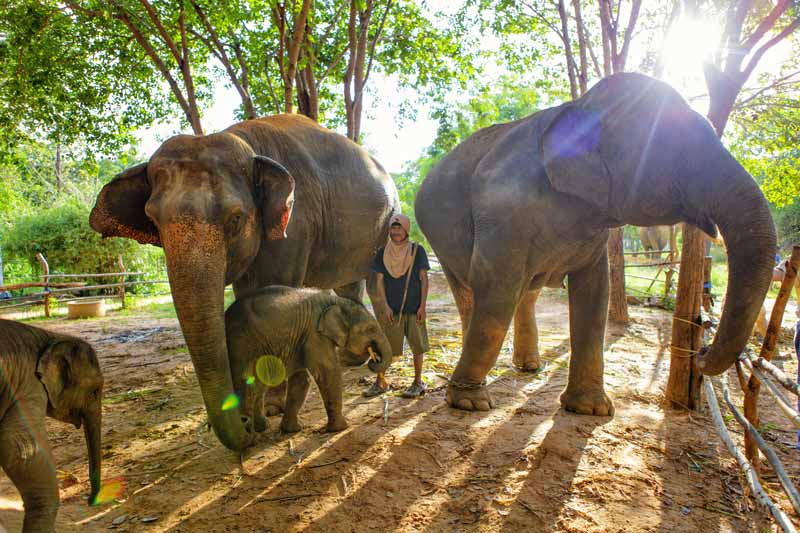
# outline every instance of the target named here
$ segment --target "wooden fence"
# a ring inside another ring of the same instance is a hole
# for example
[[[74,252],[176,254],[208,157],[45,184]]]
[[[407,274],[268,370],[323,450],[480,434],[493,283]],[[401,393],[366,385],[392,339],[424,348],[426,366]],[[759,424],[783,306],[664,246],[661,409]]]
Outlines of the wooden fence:
[[[0,286],[0,293],[34,287],[42,288],[42,292],[8,298],[0,299],[0,315],[8,310],[39,305],[43,305],[45,316],[50,318],[52,302],[61,303],[91,299],[97,299],[99,296],[76,296],[77,293],[94,290],[114,289],[112,297],[119,298],[122,307],[126,308],[126,287],[138,285],[147,285],[169,283],[164,280],[129,280],[125,278],[144,276],[144,272],[130,272],[126,270],[122,256],[118,256],[119,271],[108,273],[89,273],[67,274],[51,273],[47,260],[41,253],[37,253],[37,257],[44,273],[40,276],[41,281]],[[52,279],[74,279],[76,278],[113,278],[114,282],[89,285],[85,282],[53,282]]]

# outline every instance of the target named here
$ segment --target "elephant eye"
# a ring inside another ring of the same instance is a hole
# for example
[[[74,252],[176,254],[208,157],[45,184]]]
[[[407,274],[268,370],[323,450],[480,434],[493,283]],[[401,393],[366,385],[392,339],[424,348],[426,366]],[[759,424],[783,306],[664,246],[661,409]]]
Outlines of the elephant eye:
[[[227,229],[231,232],[234,232],[239,229],[241,225],[244,218],[243,213],[237,212],[228,217],[226,224]]]
[[[93,399],[99,399],[100,395],[100,389],[95,389],[91,394]]]

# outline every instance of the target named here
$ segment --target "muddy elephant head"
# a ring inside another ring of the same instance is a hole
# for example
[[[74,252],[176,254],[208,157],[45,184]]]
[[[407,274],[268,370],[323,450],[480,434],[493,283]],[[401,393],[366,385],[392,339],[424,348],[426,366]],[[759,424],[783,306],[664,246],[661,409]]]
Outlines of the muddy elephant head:
[[[101,435],[103,378],[95,352],[88,343],[75,339],[62,339],[54,341],[40,357],[37,364],[36,375],[44,387],[48,398],[47,415],[63,422],[72,424],[77,428],[84,427],[89,463],[89,475],[91,490],[89,502],[92,503],[100,490],[101,480]]]
[[[90,218],[91,226],[104,236],[120,236],[163,247],[176,311],[196,372],[211,425],[221,442],[230,449],[241,450],[250,441],[237,409],[223,410],[223,405],[233,390],[226,348],[224,322],[224,287],[240,277],[253,262],[263,242],[283,239],[291,216],[294,199],[294,179],[287,169],[272,159],[256,154],[249,144],[235,134],[223,132],[205,137],[178,135],[165,142],[148,162],[129,169],[115,178],[101,190]]]
[[[581,198],[587,205],[587,218],[599,227],[613,227],[628,224],[644,226],[690,222],[714,237],[717,226],[728,244],[729,272],[727,301],[731,304],[724,310],[717,336],[712,346],[698,357],[697,364],[705,374],[719,374],[734,362],[744,347],[770,282],[776,235],[766,200],[754,180],[722,145],[708,120],[693,110],[674,89],[662,82],[643,75],[627,73],[610,76],[600,81],[582,97],[557,109],[543,134],[540,149],[548,177],[554,189]]]
[[[375,319],[363,305],[339,297],[339,304],[329,307],[319,319],[318,330],[321,334],[330,339],[339,347],[339,355],[342,359],[342,363],[348,366],[360,366],[366,362],[371,371],[378,373],[386,372],[392,361],[392,348],[382,329]],[[370,348],[375,357],[371,358]]]

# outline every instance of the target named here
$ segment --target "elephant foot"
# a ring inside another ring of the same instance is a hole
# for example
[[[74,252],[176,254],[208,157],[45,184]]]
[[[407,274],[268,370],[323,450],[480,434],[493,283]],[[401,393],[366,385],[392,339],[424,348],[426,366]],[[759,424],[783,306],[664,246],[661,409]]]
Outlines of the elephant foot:
[[[302,430],[303,428],[298,419],[290,420],[284,417],[281,423],[280,428],[282,432],[287,433],[296,433]]]
[[[255,432],[260,433],[264,432],[268,429],[269,425],[268,421],[265,416],[259,414],[254,417],[253,422],[253,428]]]
[[[527,372],[535,372],[541,369],[542,366],[538,351],[531,353],[520,352],[514,351],[512,358],[512,363],[519,370]]]
[[[587,415],[606,416],[613,416],[614,412],[614,407],[612,402],[602,389],[588,391],[584,390],[578,391],[571,391],[567,388],[560,397],[560,401],[561,405],[565,410],[579,414]]]
[[[326,427],[326,432],[338,432],[343,430],[347,428],[348,424],[347,420],[343,417],[337,419],[329,421]]]
[[[447,390],[446,399],[449,405],[456,408],[469,411],[489,411],[493,406],[493,402],[489,393],[484,383],[472,385],[460,384],[451,380]]]

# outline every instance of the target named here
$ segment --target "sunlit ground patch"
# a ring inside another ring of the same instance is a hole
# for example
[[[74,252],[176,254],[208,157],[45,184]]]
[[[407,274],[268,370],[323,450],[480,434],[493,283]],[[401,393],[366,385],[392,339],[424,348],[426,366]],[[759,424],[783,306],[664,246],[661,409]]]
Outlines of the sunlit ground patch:
[[[257,360],[255,367],[256,375],[261,382],[267,386],[272,387],[279,385],[286,379],[286,370],[284,364],[278,357],[271,355],[264,355]]]
[[[91,503],[93,505],[100,505],[111,502],[119,498],[123,495],[125,488],[125,482],[123,478],[115,478],[102,483],[100,490]]]
[[[225,411],[233,409],[239,406],[240,401],[238,396],[234,393],[230,393],[225,399],[221,407],[222,410]]]

